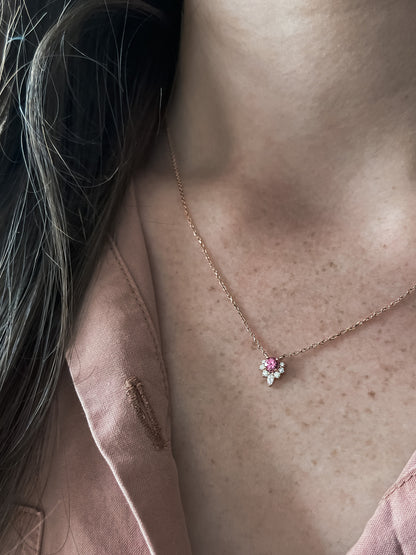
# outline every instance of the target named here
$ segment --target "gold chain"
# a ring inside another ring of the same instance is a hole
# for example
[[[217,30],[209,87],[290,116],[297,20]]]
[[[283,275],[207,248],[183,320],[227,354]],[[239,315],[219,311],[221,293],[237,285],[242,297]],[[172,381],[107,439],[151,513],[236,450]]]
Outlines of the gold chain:
[[[241,319],[245,328],[251,337],[256,346],[263,354],[265,358],[270,357],[268,353],[260,342],[258,338],[248,322],[247,318],[231,293],[222,275],[215,265],[192,217],[185,198],[183,184],[180,176],[176,159],[173,149],[169,129],[166,124],[166,129],[170,152],[171,159],[176,178],[181,201],[186,219],[193,233],[197,240],[208,263],[216,278],[228,299],[234,307]],[[405,292],[388,304],[373,312],[362,319],[330,336],[295,351],[278,355],[280,359],[292,357],[308,351],[335,339],[345,334],[354,330],[360,326],[393,307],[403,300],[409,295],[416,290],[416,282]]]

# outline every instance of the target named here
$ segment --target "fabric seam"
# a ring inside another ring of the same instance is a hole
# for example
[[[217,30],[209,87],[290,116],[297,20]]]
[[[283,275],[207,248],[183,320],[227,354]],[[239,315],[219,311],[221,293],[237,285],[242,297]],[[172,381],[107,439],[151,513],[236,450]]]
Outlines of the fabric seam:
[[[13,547],[13,550],[20,545],[22,548],[22,555],[29,554],[29,553],[39,555],[40,553],[43,534],[44,522],[44,514],[42,510],[22,504],[17,504],[17,511],[23,513],[28,513],[37,520],[36,524],[31,529],[31,530],[24,535],[19,543]],[[28,544],[28,540],[30,540],[30,545]],[[7,552],[11,554],[11,551]]]
[[[127,282],[132,293],[139,307],[147,327],[149,333],[151,337],[154,349],[162,376],[165,393],[166,396],[169,400],[169,390],[165,370],[157,340],[156,339],[155,334],[149,321],[149,317],[147,313],[148,312],[142,297],[138,291],[138,287],[135,282],[131,283],[129,273],[114,241],[112,237],[109,237],[110,244],[110,248],[123,276]]]
[[[382,498],[382,501],[386,499],[399,489],[406,483],[411,479],[416,477],[416,470],[412,470],[402,478],[396,483],[391,486],[385,493]]]

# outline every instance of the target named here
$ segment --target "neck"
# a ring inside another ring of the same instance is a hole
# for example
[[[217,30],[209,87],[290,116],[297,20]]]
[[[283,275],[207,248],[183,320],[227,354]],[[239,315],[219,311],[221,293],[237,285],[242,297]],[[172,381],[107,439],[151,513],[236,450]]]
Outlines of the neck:
[[[241,2],[237,0],[188,0],[185,4],[183,31],[177,78],[168,113],[168,119],[182,176],[188,186],[218,183],[222,191],[225,183],[241,187],[241,202],[253,209],[253,199],[266,196],[274,213],[281,208],[287,214],[297,212],[305,223],[325,213],[342,217],[351,212],[363,218],[370,209],[384,211],[393,203],[401,214],[413,193],[416,111],[416,88],[415,83],[416,35],[414,31],[416,4],[389,0],[315,0],[312,8],[308,0],[268,0],[260,2]],[[171,173],[165,145],[163,147],[164,172]]]

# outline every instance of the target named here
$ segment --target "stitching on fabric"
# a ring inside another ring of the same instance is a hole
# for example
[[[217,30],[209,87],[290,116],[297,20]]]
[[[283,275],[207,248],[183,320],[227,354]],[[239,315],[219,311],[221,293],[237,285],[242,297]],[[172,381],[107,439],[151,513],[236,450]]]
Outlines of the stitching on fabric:
[[[18,509],[19,511],[31,513],[31,514],[36,516],[40,515],[41,512],[38,510],[32,507],[30,507],[26,505],[18,505]]]
[[[166,396],[168,397],[168,388],[167,379],[163,370],[163,365],[157,341],[148,317],[147,312],[143,304],[144,304],[142,300],[138,295],[136,291],[137,286],[132,284],[129,275],[124,266],[124,262],[120,258],[117,247],[114,242],[111,236],[109,238],[110,244],[110,248],[122,273],[125,278],[134,297],[139,307],[144,319],[151,337],[161,373]]]
[[[411,470],[410,472],[403,477],[400,481],[395,484],[392,485],[385,493],[382,498],[382,500],[386,499],[393,493],[400,488],[407,482],[412,479],[416,477],[416,470]]]
[[[145,391],[143,383],[135,376],[125,379],[126,392],[130,402],[134,408],[136,413],[153,445],[156,449],[160,450],[165,448],[167,444],[163,438],[160,426],[150,403]]]
[[[21,546],[21,555],[40,555],[42,537],[43,533],[44,515],[43,511],[26,505],[19,504],[17,507],[17,511],[23,513],[29,513],[32,517],[36,517],[38,522],[31,528],[31,530],[24,535],[19,543]],[[30,539],[30,544],[28,543]]]

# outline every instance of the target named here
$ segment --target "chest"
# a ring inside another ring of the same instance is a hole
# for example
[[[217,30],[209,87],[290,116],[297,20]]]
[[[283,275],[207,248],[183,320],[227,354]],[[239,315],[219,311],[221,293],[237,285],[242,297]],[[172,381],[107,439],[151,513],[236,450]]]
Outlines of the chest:
[[[258,352],[244,350],[243,341],[236,338],[238,331],[246,342],[244,332],[237,327],[235,336],[219,316],[209,333],[209,327],[176,328],[170,332],[165,328],[167,346],[165,354],[172,389],[173,445],[191,538],[196,553],[304,553],[329,554],[344,553],[355,543],[386,489],[393,483],[416,447],[414,428],[416,393],[415,349],[398,317],[396,324],[396,340],[386,344],[378,339],[377,325],[337,344],[289,361],[285,375],[269,389],[258,370]]]
[[[287,359],[286,373],[269,388],[258,367],[263,355],[253,345],[239,318],[220,290],[208,284],[201,275],[191,283],[176,276],[173,268],[165,288],[159,280],[157,291],[164,355],[171,387],[173,445],[189,532],[195,553],[287,554],[304,553],[333,555],[346,552],[356,542],[382,495],[395,480],[416,447],[414,424],[416,413],[416,351],[413,331],[415,312],[412,301],[383,315],[353,332],[299,356]],[[298,349],[301,338],[322,339],[326,322],[319,322],[311,335],[301,317],[288,314],[280,319],[266,315],[258,319],[269,338],[283,336],[286,344]],[[340,326],[321,302],[309,309],[328,316],[335,332]],[[359,307],[351,306],[351,313],[360,314]]]
[[[148,242],[161,330],[162,348],[170,383],[172,406],[172,444],[178,470],[181,493],[193,550],[198,555],[221,553],[292,555],[296,553],[327,555],[345,554],[358,539],[386,489],[392,485],[416,448],[414,425],[416,413],[416,349],[414,341],[416,302],[412,295],[396,307],[342,337],[300,355],[288,358],[286,373],[269,388],[258,367],[263,358],[190,237],[180,241],[173,231],[166,242],[166,234],[148,225]],[[253,270],[232,275],[238,300],[257,336],[272,355],[305,347],[348,326],[394,298],[384,295],[389,286],[394,292],[394,280],[370,284],[366,270],[336,268],[336,263],[328,264],[327,279],[309,279],[306,265],[294,274],[275,264],[269,264],[267,277]]]

